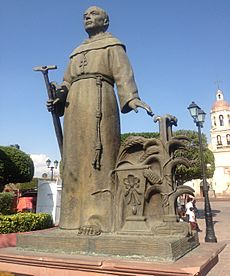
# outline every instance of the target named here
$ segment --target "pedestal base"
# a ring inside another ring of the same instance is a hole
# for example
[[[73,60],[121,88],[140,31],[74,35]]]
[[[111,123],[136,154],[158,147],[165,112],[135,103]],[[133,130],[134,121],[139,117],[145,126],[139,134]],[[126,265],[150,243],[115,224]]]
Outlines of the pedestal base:
[[[182,258],[172,263],[167,263],[151,262],[144,260],[134,261],[117,258],[80,256],[52,253],[30,252],[26,251],[22,252],[14,248],[8,248],[0,249],[0,270],[25,275],[42,276],[40,275],[59,276],[67,275],[76,276],[95,276],[118,275],[141,276],[145,275],[166,276],[191,276],[189,275],[204,276],[218,261],[218,255],[225,245],[226,244],[218,244],[202,244]]]
[[[175,261],[199,245],[198,237],[197,233],[190,237],[172,236],[155,236],[133,235],[102,234],[98,236],[93,236],[77,235],[77,231],[71,230],[54,229],[48,231],[28,233],[21,234],[17,236],[17,248],[24,250],[42,251],[51,252],[63,252],[71,254],[78,254],[98,256],[120,256],[128,258],[141,259],[147,259],[157,261]]]

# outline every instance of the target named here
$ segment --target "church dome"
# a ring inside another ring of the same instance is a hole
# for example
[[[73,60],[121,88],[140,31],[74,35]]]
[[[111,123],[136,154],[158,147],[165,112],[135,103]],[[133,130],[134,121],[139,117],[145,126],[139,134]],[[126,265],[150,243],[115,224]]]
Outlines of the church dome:
[[[220,111],[225,110],[230,110],[230,104],[226,101],[224,99],[223,93],[219,88],[216,93],[216,100],[213,105],[211,111],[212,112]]]

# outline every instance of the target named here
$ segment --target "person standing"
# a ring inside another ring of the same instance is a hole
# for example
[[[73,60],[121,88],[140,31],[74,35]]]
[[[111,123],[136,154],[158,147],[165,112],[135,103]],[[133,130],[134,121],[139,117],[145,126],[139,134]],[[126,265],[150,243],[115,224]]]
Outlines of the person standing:
[[[203,230],[200,230],[196,219],[195,212],[193,207],[190,207],[188,212],[190,227],[191,225],[191,230],[194,230],[200,232]]]
[[[189,222],[190,208],[191,208],[195,207],[193,205],[193,198],[189,196],[187,198],[187,202],[185,206],[186,211],[185,216],[186,214],[186,221]]]

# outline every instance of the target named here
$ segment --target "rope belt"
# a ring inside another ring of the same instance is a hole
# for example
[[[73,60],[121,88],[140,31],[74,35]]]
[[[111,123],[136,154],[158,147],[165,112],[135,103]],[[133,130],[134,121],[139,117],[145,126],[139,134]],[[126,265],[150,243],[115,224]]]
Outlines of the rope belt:
[[[77,81],[84,79],[95,78],[93,79],[101,78],[101,81],[105,81],[111,85],[112,86],[114,86],[114,80],[108,76],[101,74],[97,74],[89,73],[87,74],[83,74],[78,76],[74,78],[73,79],[71,83],[72,84]]]
[[[111,85],[112,86],[114,86],[114,82],[110,77],[100,74],[82,74],[73,79],[71,84],[79,80],[93,78],[96,80],[97,91],[98,95],[97,99],[98,99],[97,103],[96,118],[96,138],[95,153],[95,157],[92,163],[94,169],[100,170],[101,164],[101,158],[103,147],[102,148],[101,136],[101,132],[100,125],[102,117],[102,82],[105,81]]]

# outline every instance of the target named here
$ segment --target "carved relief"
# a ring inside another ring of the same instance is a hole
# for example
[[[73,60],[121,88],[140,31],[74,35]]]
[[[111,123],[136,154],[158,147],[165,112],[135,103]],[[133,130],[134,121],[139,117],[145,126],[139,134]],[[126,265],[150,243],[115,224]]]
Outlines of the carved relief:
[[[124,179],[125,190],[124,196],[126,199],[127,205],[131,204],[132,206],[132,214],[135,215],[137,214],[137,206],[140,205],[141,205],[140,197],[142,194],[139,189],[140,185],[139,186],[140,181],[141,180],[133,175],[128,175],[128,177]]]
[[[185,141],[188,141],[187,137],[181,135],[173,137],[172,132],[172,125],[177,126],[177,119],[171,115],[166,115],[161,117],[159,116],[155,117],[154,121],[159,123],[160,139],[153,138],[149,139],[138,136],[129,136],[122,145],[119,152],[115,170],[114,171],[117,176],[117,192],[116,201],[119,206],[117,214],[116,227],[117,231],[125,228],[126,231],[134,231],[132,226],[127,222],[131,219],[136,221],[136,229],[138,222],[144,227],[148,227],[146,233],[151,233],[157,235],[161,232],[165,234],[172,235],[179,233],[184,233],[189,230],[177,222],[175,204],[177,197],[184,193],[193,195],[194,190],[186,186],[177,186],[175,179],[175,170],[178,165],[183,165],[187,167],[191,164],[185,157],[176,157],[174,152],[178,149],[185,149]],[[155,220],[153,215],[151,215],[151,211],[147,212],[145,206],[151,202],[152,198],[156,194],[160,194],[160,201],[157,208],[162,208],[163,214],[162,222],[159,226],[159,221]]]

